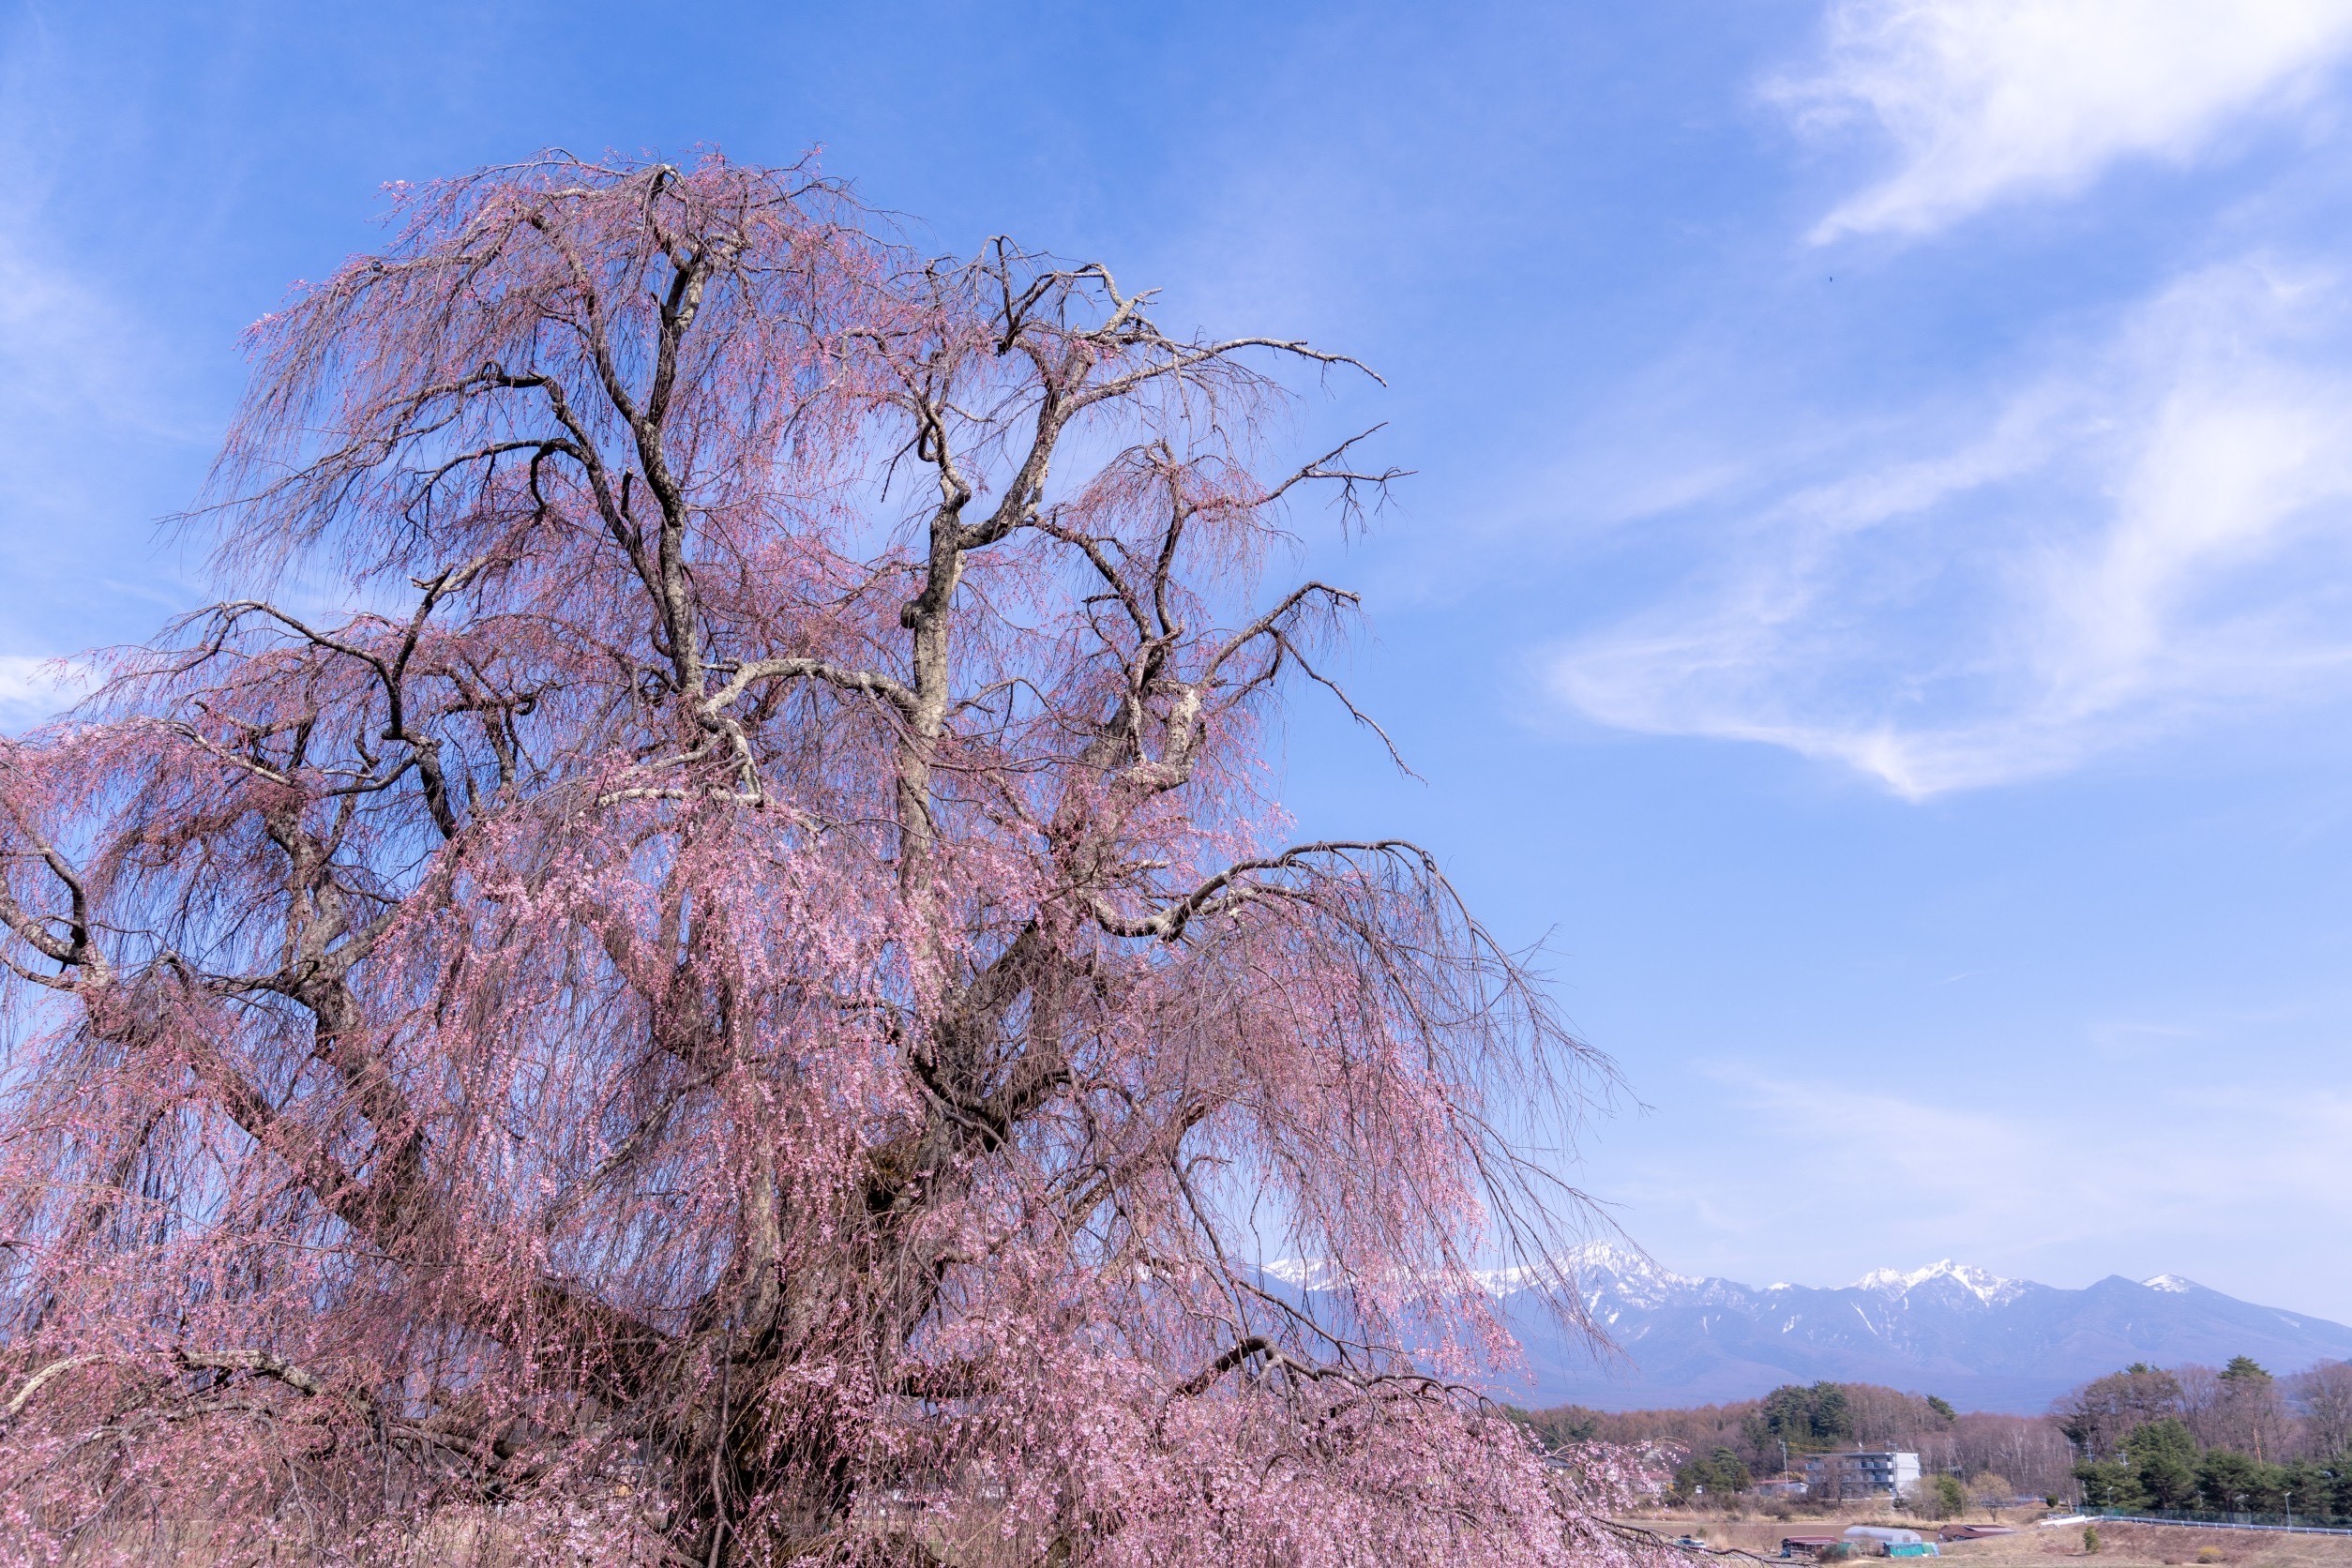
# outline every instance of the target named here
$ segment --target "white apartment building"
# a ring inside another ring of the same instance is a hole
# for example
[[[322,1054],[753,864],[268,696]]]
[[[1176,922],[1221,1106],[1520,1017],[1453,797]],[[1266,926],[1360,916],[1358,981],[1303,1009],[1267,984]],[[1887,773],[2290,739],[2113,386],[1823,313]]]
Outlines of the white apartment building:
[[[1807,1495],[1811,1497],[1843,1500],[1912,1496],[1919,1488],[1922,1475],[1920,1457],[1916,1452],[1892,1451],[1855,1451],[1807,1455],[1804,1461]]]

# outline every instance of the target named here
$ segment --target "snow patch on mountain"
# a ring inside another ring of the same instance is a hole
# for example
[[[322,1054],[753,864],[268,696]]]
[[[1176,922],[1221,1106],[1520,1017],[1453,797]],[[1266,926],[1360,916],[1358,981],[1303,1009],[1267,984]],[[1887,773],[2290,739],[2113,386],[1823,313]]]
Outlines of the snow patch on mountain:
[[[1604,1297],[1619,1307],[1654,1308],[1689,1297],[1706,1282],[1666,1271],[1636,1250],[1608,1243],[1591,1243],[1559,1253],[1546,1263],[1482,1272],[1476,1277],[1483,1288],[1499,1298],[1566,1279],[1578,1290],[1588,1310],[1600,1311]]]
[[[1963,1288],[1987,1306],[1999,1306],[2016,1298],[2030,1283],[1999,1277],[1985,1270],[1947,1259],[1910,1272],[1887,1269],[1873,1270],[1848,1287],[1896,1298],[1932,1281],[1947,1278]]]
[[[1948,1259],[1922,1268],[1877,1270],[1851,1285],[1828,1289],[1785,1284],[1764,1290],[1719,1277],[1679,1276],[1621,1248],[1582,1251],[1578,1283],[1591,1319],[1606,1323],[1616,1351],[1602,1351],[1507,1297],[1500,1304],[1526,1349],[1541,1402],[1587,1404],[1612,1410],[1684,1406],[1754,1397],[1779,1384],[1827,1380],[1872,1382],[1937,1394],[1964,1408],[2024,1411],[2044,1409],[2067,1389],[2132,1363],[2222,1362],[2241,1353],[2271,1365],[2299,1368],[2323,1359],[2352,1360],[2352,1327],[2241,1302],[2172,1274],[2143,1280],[2112,1275],[2076,1290],[2013,1279]]]
[[[1477,1272],[1472,1276],[1479,1287],[1498,1299],[1570,1282],[1589,1310],[1611,1322],[1621,1310],[1647,1311],[1792,1292],[1810,1293],[1817,1289],[1779,1281],[1758,1290],[1728,1281],[1674,1273],[1630,1246],[1597,1241],[1570,1248],[1543,1262]],[[1982,1268],[1947,1259],[1914,1270],[1874,1269],[1844,1288],[1900,1303],[1914,1290],[1948,1280],[1985,1307],[2001,1307],[2037,1288],[2030,1281],[2003,1277]],[[1291,1258],[1265,1264],[1265,1274],[1291,1289],[1311,1292],[1334,1290],[1347,1283],[1336,1264],[1327,1259]],[[2200,1289],[2198,1284],[2176,1274],[2163,1274],[2139,1282],[2144,1289],[2174,1295]],[[1880,1327],[1857,1305],[1856,1311],[1874,1335]]]
[[[1263,1265],[1263,1274],[1293,1289],[1309,1291],[1329,1290],[1345,1284],[1347,1276],[1332,1259],[1277,1259]]]
[[[1705,1304],[1732,1293],[1745,1299],[1760,1293],[1728,1281],[1676,1274],[1632,1248],[1608,1243],[1592,1243],[1561,1253],[1547,1265],[1488,1271],[1478,1275],[1481,1284],[1496,1296],[1507,1296],[1562,1274],[1576,1282],[1589,1307],[1596,1309],[1604,1303],[1641,1309]],[[1914,1270],[1877,1269],[1846,1288],[1898,1300],[1912,1290],[1938,1280],[1950,1280],[1988,1308],[2005,1305],[2031,1288],[2031,1282],[2006,1278],[1974,1266],[1946,1259]],[[1763,1294],[1811,1289],[1783,1281],[1764,1288]]]

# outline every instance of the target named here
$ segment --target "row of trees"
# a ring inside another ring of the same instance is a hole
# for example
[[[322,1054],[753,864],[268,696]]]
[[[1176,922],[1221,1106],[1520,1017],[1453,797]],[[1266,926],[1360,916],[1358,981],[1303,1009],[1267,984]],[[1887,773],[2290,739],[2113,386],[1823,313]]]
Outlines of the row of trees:
[[[1943,1400],[1873,1384],[1821,1381],[1809,1385],[1787,1384],[1757,1399],[1686,1409],[1609,1412],[1572,1405],[1527,1413],[1526,1420],[1550,1440],[1632,1443],[1657,1440],[1673,1442],[1699,1455],[1724,1448],[1755,1474],[1777,1474],[1785,1457],[1858,1445],[1885,1445],[1951,1427],[1958,1413]]]
[[[2352,1516],[2352,1363],[2330,1362],[2282,1378],[2241,1355],[2222,1367],[2133,1365],[2074,1389],[2047,1417],[1958,1411],[1942,1398],[1862,1383],[1785,1384],[1758,1399],[1687,1409],[1610,1412],[1572,1406],[1530,1413],[1525,1419],[1548,1440],[1671,1443],[1689,1455],[1677,1471],[1674,1489],[1682,1497],[1736,1495],[1811,1453],[1856,1447],[1914,1450],[1928,1479],[1920,1504],[1931,1512],[1950,1513],[2018,1496],[2078,1496],[2089,1505],[2192,1511],[2299,1513]]]
[[[1973,1478],[1989,1474],[2009,1480],[2009,1496],[2062,1497],[2068,1493],[2073,1453],[2064,1436],[2046,1416],[2028,1416],[1968,1411],[1958,1416],[1949,1432],[1923,1436],[1919,1445],[1923,1468],[1942,1473],[1957,1473]]]
[[[1671,1442],[1692,1456],[1691,1484],[1721,1496],[1732,1464],[1753,1478],[1779,1474],[1785,1460],[1801,1470],[1803,1455],[1857,1446],[1918,1451],[1925,1471],[1957,1477],[1975,1496],[2058,1495],[2067,1489],[2075,1452],[2049,1417],[1960,1411],[1937,1396],[1906,1393],[1880,1384],[1824,1382],[1785,1385],[1758,1399],[1685,1409],[1610,1412],[1572,1406],[1532,1412],[1525,1418],[1550,1441]]]
[[[2284,1378],[2275,1378],[2249,1357],[2239,1356],[2220,1369],[2192,1364],[2164,1369],[2142,1362],[2088,1383],[2060,1401],[2056,1411],[2060,1426],[2087,1462],[2117,1459],[2133,1430],[2164,1418],[2178,1419],[2201,1448],[2227,1449],[2269,1464],[2331,1456],[2352,1447],[2352,1363],[2330,1361]]]
[[[2007,1477],[1988,1470],[1977,1470],[1963,1479],[1959,1473],[1937,1473],[1926,1478],[1919,1491],[1903,1500],[1903,1506],[1924,1518],[1960,1517],[1972,1510],[1996,1511],[2013,1502],[2017,1486]],[[1752,1490],[1756,1480],[1749,1469],[1730,1448],[1719,1446],[1705,1455],[1693,1455],[1677,1468],[1668,1494],[1669,1500],[1681,1504],[1737,1499]]]
[[[2315,1517],[2352,1515],[2352,1454],[2271,1465],[2227,1448],[2201,1448],[2183,1422],[2166,1416],[2133,1430],[2118,1457],[2078,1465],[2074,1471],[2085,1502],[2093,1506],[2218,1513],[2252,1512],[2284,1513],[2299,1510]]]
[[[2327,1363],[2288,1379],[2279,1380],[2243,1355],[2218,1371],[2195,1366],[2164,1370],[2141,1363],[2085,1386],[2062,1403],[2058,1420],[2082,1456],[2073,1472],[2086,1502],[2096,1506],[2216,1513],[2303,1513],[2313,1516],[2352,1516],[2352,1364]]]

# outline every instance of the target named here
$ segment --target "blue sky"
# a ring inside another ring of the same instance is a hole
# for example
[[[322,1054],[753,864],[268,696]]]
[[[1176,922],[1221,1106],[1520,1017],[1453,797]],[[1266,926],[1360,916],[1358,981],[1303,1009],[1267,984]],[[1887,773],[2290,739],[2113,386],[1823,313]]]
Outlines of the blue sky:
[[[1646,5],[14,6],[0,38],[0,710],[19,723],[48,707],[40,659],[146,633],[204,586],[155,520],[189,501],[241,384],[234,335],[289,284],[372,242],[377,188],[556,145],[792,159],[807,150],[951,249],[1003,231],[1165,289],[1169,320],[1312,337],[1380,368],[1391,390],[1342,385],[1301,410],[1299,438],[1385,418],[1383,459],[1418,471],[1368,540],[1309,539],[1308,565],[1364,588],[1373,618],[1349,676],[1426,780],[1400,779],[1334,716],[1308,708],[1289,747],[1289,794],[1308,832],[1401,828],[1430,842],[1506,934],[1548,942],[1562,999],[1640,1098],[1594,1128],[1576,1175],[1663,1263],[1683,1272],[1821,1284],[1947,1256],[2061,1285],[2173,1270],[2237,1295],[2352,1320],[2352,0],[1650,0]]]

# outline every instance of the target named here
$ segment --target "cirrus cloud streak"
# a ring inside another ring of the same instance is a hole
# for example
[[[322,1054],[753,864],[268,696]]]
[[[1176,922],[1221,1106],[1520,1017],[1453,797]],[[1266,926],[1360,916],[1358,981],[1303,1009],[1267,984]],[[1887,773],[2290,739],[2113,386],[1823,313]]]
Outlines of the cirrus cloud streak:
[[[2328,69],[2352,50],[2352,0],[1833,0],[1826,16],[1824,52],[1808,70],[1771,82],[1766,92],[1815,128],[1875,121],[1898,150],[1894,172],[1835,207],[1813,232],[1817,243],[1851,234],[1922,234],[1942,229],[2008,197],[2075,195],[2120,158],[2149,158],[2179,164],[2202,155],[2227,128],[2247,115],[2307,107]]]
[[[1937,450],[1862,460],[1848,476],[1789,492],[1751,519],[1683,519],[1703,534],[1703,571],[1640,613],[1554,649],[1546,671],[1555,695],[1590,720],[1632,731],[1761,741],[1853,766],[1909,798],[2051,775],[2222,716],[2352,698],[2352,295],[2337,279],[2252,260],[2194,273],[2136,309],[2103,347],[2014,391],[1980,427]]]

